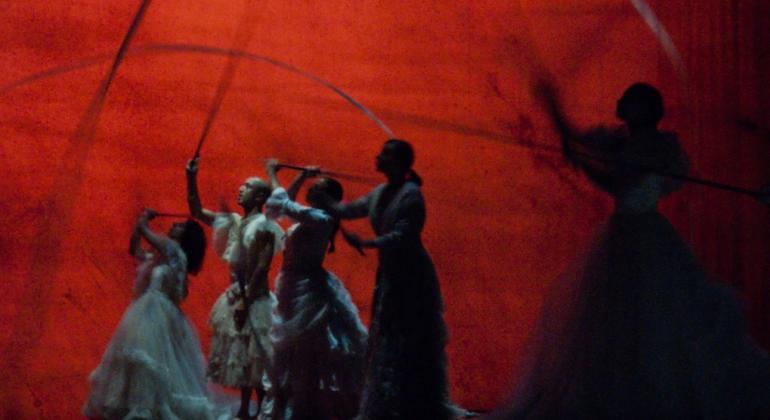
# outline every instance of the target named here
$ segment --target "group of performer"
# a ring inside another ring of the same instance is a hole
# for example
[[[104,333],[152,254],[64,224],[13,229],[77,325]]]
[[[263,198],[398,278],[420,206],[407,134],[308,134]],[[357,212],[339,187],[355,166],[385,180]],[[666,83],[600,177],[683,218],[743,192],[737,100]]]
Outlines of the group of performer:
[[[431,260],[420,239],[426,216],[420,178],[413,169],[414,150],[408,142],[391,138],[376,157],[376,168],[387,181],[356,200],[343,202],[343,186],[314,167],[305,168],[287,189],[281,186],[276,175],[282,165],[274,159],[266,163],[267,179],[249,178],[240,187],[238,201],[244,215],[202,208],[197,186],[198,160],[193,158],[187,165],[188,199],[191,217],[213,228],[213,247],[230,266],[230,283],[210,310],[211,348],[206,368],[196,333],[177,305],[187,294],[187,275],[200,271],[206,245],[202,226],[193,220],[175,224],[165,236],[152,231],[147,224],[156,213],[145,210],[138,218],[129,249],[140,263],[132,300],[91,380],[91,391],[83,411],[90,418],[206,419],[228,414],[212,397],[206,378],[223,386],[242,390],[238,418],[248,418],[252,392],[256,390],[260,419],[449,419],[468,414],[451,403],[448,393],[445,348],[447,337],[440,286]],[[712,281],[666,219],[656,210],[658,199],[680,188],[689,163],[674,133],[657,129],[664,112],[662,95],[651,85],[637,83],[628,88],[618,102],[617,115],[623,126],[579,131],[564,114],[555,87],[546,79],[539,79],[533,89],[559,133],[567,162],[584,172],[595,185],[615,198],[615,210],[592,244],[550,288],[538,322],[520,358],[513,395],[490,417],[504,419],[626,419],[681,418],[717,419],[770,418],[770,358],[748,338],[738,303],[730,291]],[[333,252],[341,219],[369,218],[376,237],[367,240],[343,230],[344,239],[356,249],[377,248],[379,258],[368,334],[342,281],[322,266],[326,252]],[[267,283],[271,259],[283,251],[283,262],[272,294]],[[298,191],[309,178],[315,179],[305,194],[306,206],[297,202]],[[285,233],[277,222],[284,216],[296,222]],[[140,249],[140,236],[153,250]]]
[[[187,274],[196,274],[202,262],[206,240],[201,225],[192,219],[173,227],[166,237],[153,232],[147,224],[157,213],[148,209],[139,216],[131,243],[132,254],[142,261],[137,276],[134,301],[130,305],[91,380],[92,389],[83,411],[90,418],[213,418],[227,415],[227,407],[218,407],[206,386],[207,376],[212,382],[242,391],[237,418],[248,418],[252,393],[256,390],[259,418],[294,419],[399,418],[449,418],[459,412],[448,400],[445,353],[446,335],[439,284],[432,263],[419,238],[426,215],[417,175],[412,169],[414,154],[411,144],[403,140],[389,139],[376,159],[378,169],[389,181],[351,203],[342,203],[343,187],[337,180],[320,175],[316,167],[305,168],[287,189],[280,186],[277,175],[282,165],[274,159],[267,162],[268,181],[251,177],[240,186],[238,200],[244,215],[227,211],[215,212],[202,207],[197,188],[198,158],[187,163],[188,201],[191,217],[213,228],[213,248],[230,266],[230,284],[212,306],[209,323],[212,331],[211,348],[205,370],[197,336],[177,305],[187,294]],[[357,248],[378,248],[380,256],[369,335],[343,283],[322,265],[327,252],[333,252],[341,220],[370,216],[376,237],[368,241],[347,233],[346,240]],[[269,291],[268,274],[274,254],[283,251],[283,262],[275,284],[275,295]],[[306,206],[296,202],[297,194],[308,177],[316,179],[305,195]],[[276,221],[285,216],[296,222],[285,233]],[[139,237],[145,238],[154,251],[140,250]]]

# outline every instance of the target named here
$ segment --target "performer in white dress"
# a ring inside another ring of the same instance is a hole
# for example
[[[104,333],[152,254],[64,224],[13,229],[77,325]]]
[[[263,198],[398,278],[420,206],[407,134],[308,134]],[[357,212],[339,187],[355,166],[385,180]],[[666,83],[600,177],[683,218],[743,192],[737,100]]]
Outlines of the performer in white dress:
[[[542,80],[536,88],[563,140],[566,158],[615,199],[615,210],[588,250],[554,283],[544,302],[539,321],[523,352],[516,379],[518,383],[508,404],[492,417],[502,419],[770,419],[770,360],[747,336],[742,313],[732,293],[727,288],[712,281],[670,223],[657,210],[657,200],[682,186],[675,178],[687,173],[688,162],[675,134],[656,128],[663,114],[662,96],[653,86],[637,83],[628,88],[618,103],[617,116],[626,123],[622,128],[600,128],[581,133],[574,129],[563,114],[551,83]]]
[[[167,237],[151,231],[146,223],[155,215],[153,211],[145,211],[140,215],[131,239],[130,252],[140,262],[134,288],[134,299],[127,309],[110,342],[99,365],[90,376],[91,390],[82,412],[88,418],[111,419],[213,419],[213,407],[208,398],[203,356],[197,334],[177,304],[188,295],[187,274],[196,274],[201,267],[206,245],[202,227],[192,220],[173,225]],[[145,238],[154,249],[151,253],[140,248],[140,236]]]
[[[249,178],[240,187],[238,201],[244,212],[244,218],[236,213],[224,212],[216,213],[202,208],[197,189],[198,158],[190,161],[187,166],[188,202],[192,216],[213,227],[213,243],[215,251],[230,265],[230,285],[213,305],[209,319],[212,335],[208,364],[208,375],[216,384],[241,389],[241,405],[238,416],[244,419],[248,418],[252,388],[256,391],[259,404],[257,410],[260,416],[269,417],[271,406],[268,396],[270,389],[268,370],[272,356],[272,349],[268,335],[270,327],[272,307],[275,299],[269,290],[268,274],[273,255],[282,249],[283,231],[275,222],[267,219],[262,213],[262,208],[271,191],[270,185],[258,178]]]
[[[277,161],[271,160],[267,166],[274,189],[266,205],[266,213],[271,217],[286,216],[297,222],[289,229],[282,267],[276,281],[277,306],[274,311],[270,337],[275,351],[274,370],[274,419],[346,419],[354,417],[358,410],[363,374],[363,361],[368,333],[359,318],[357,309],[341,281],[332,273],[322,268],[327,249],[333,252],[333,239],[340,222],[331,216],[318,201],[319,193],[327,194],[339,202],[344,191],[338,182],[327,177],[320,178],[309,188],[306,198],[311,207],[302,206],[293,200],[305,179],[314,175],[314,171],[303,171],[287,191],[279,186],[276,174],[278,167]]]

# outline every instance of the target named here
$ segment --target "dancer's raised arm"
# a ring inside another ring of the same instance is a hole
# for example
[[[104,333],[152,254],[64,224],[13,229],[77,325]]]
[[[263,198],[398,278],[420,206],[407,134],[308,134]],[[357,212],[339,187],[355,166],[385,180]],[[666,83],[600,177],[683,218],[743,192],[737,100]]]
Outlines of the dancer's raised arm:
[[[136,229],[142,237],[147,240],[148,243],[160,253],[161,253],[166,249],[170,239],[166,236],[155,232],[149,228],[148,222],[156,217],[157,213],[153,210],[149,209],[145,209],[140,215],[137,220]]]
[[[311,166],[300,172],[290,185],[287,191],[290,200],[295,201],[298,193],[301,187],[307,179],[315,177],[320,173],[320,169],[315,166]]]
[[[343,219],[357,219],[367,217],[369,214],[372,196],[372,192],[367,194],[347,203],[338,202],[329,197],[321,197],[320,199],[328,212],[334,216]]]
[[[579,141],[581,137],[581,133],[576,129],[564,112],[556,87],[549,78],[539,78],[534,83],[532,90],[535,97],[541,104],[544,108],[550,120],[560,137],[563,152],[568,161],[574,165],[577,165],[573,151],[574,146],[573,143]]]
[[[200,199],[198,192],[197,180],[198,166],[198,162],[199,158],[196,157],[188,161],[186,168],[187,182],[187,198],[190,214],[196,219],[210,226],[211,226],[216,215],[213,211],[203,208]]]
[[[621,146],[621,139],[624,134],[606,127],[600,127],[587,131],[579,130],[566,115],[556,87],[549,78],[540,78],[535,81],[532,89],[534,95],[542,105],[549,119],[560,137],[563,155],[572,166],[583,171],[591,181],[602,189],[611,193],[623,187],[619,184],[624,179],[617,174],[618,168],[624,165],[630,156],[620,156],[618,152]]]
[[[133,229],[129,243],[129,254],[138,259],[142,259],[147,252],[141,247],[141,234],[139,230],[138,220]]]
[[[270,187],[273,189],[278,188],[281,186],[276,173],[280,170],[280,162],[276,159],[272,158],[266,160],[266,173],[267,171]]]
[[[297,194],[304,183],[307,179],[315,177],[320,174],[320,168],[316,166],[308,166],[298,174],[286,190],[290,200],[295,201]],[[266,163],[266,171],[267,171],[271,187],[274,189],[281,187],[280,182],[277,177],[277,173],[282,167],[280,163],[277,159],[268,159]]]

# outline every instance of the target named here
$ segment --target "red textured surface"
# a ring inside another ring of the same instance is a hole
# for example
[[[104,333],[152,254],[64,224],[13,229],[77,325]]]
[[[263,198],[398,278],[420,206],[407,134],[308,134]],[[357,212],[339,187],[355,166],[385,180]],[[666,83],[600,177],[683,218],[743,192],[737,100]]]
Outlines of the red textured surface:
[[[377,2],[254,2],[251,39],[245,50],[287,62],[332,82],[373,110],[400,136],[414,143],[429,213],[424,239],[440,273],[452,343],[448,346],[452,397],[470,408],[491,408],[503,397],[517,353],[536,316],[543,290],[587,241],[609,210],[608,201],[551,153],[530,145],[557,145],[526,88],[530,47],[558,78],[575,119],[583,125],[612,120],[615,99],[629,83],[643,79],[661,87],[669,105],[668,127],[680,131],[698,174],[753,187],[770,180],[768,136],[768,10],[761,0],[738,2],[651,2],[682,52],[689,74],[689,86],[682,83],[650,30],[627,2],[603,0],[546,1]],[[0,92],[0,252],[3,280],[0,284],[0,404],[8,418],[75,418],[88,391],[87,381],[130,298],[133,266],[125,248],[135,215],[144,205],[171,212],[185,210],[184,165],[193,151],[226,59],[201,53],[129,54],[113,82],[91,144],[72,137],[110,61]],[[374,124],[332,92],[301,77],[264,64],[242,60],[202,153],[200,183],[204,204],[215,209],[220,196],[234,206],[238,184],[247,176],[263,174],[264,157],[374,176],[373,158],[386,136]],[[770,334],[768,209],[746,198],[690,186],[663,206],[710,270],[744,292],[756,337],[767,345]],[[117,49],[139,2],[54,2],[31,0],[0,5],[0,86],[5,86],[31,74]],[[151,5],[132,45],[175,43],[231,48],[244,2],[159,1]],[[227,283],[225,266],[210,253],[201,275],[192,279],[190,298],[183,305],[208,348],[207,312]],[[343,245],[327,264],[344,280],[367,321],[376,260],[373,255],[363,259]],[[363,194],[371,185],[347,182],[347,197]],[[736,120],[750,117],[760,128],[741,131]],[[366,222],[350,228],[369,234]]]

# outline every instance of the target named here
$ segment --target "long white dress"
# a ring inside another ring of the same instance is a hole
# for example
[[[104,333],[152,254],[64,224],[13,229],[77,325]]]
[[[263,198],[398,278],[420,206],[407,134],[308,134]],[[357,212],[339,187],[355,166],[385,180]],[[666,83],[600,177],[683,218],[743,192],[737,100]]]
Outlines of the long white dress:
[[[204,359],[196,332],[177,304],[187,296],[186,256],[176,242],[170,241],[161,255],[145,254],[141,256],[134,288],[135,298],[124,314],[98,366],[90,376],[91,390],[82,412],[89,418],[121,419],[209,419],[214,417],[212,404],[207,393]]]
[[[208,375],[215,383],[232,388],[255,387],[269,391],[270,383],[267,370],[272,358],[272,347],[268,337],[271,321],[271,312],[276,299],[267,290],[250,305],[247,321],[242,329],[236,328],[233,315],[242,298],[238,282],[239,277],[248,276],[249,267],[253,267],[254,261],[248,261],[247,254],[258,232],[267,232],[274,235],[274,254],[282,250],[284,233],[278,225],[261,214],[243,218],[234,213],[218,213],[213,224],[213,245],[216,252],[229,264],[231,285],[220,295],[210,311],[209,324],[212,329],[211,347],[208,362]],[[263,411],[269,411],[269,407],[262,406]]]
[[[274,419],[338,419],[351,418],[357,413],[363,377],[363,362],[366,348],[367,332],[358,315],[358,311],[345,287],[337,277],[322,267],[329,240],[334,228],[334,220],[323,210],[303,206],[290,200],[284,188],[276,188],[267,202],[266,211],[272,217],[284,215],[298,222],[289,229],[282,267],[276,282],[277,305],[274,311],[270,338],[275,351],[274,369],[276,381],[274,385],[275,405]]]
[[[674,133],[661,132],[652,137],[634,139],[624,130],[599,129],[589,133],[583,141],[589,153],[600,158],[580,161],[580,165],[592,181],[615,198],[615,211],[590,246],[554,284],[546,296],[539,321],[523,353],[517,375],[518,384],[508,404],[492,417],[502,419],[770,419],[770,359],[751,342],[746,332],[740,307],[731,291],[712,280],[671,225],[656,209],[659,198],[678,188],[677,183],[656,174],[635,169],[624,162],[679,175],[686,173],[687,161]]]

